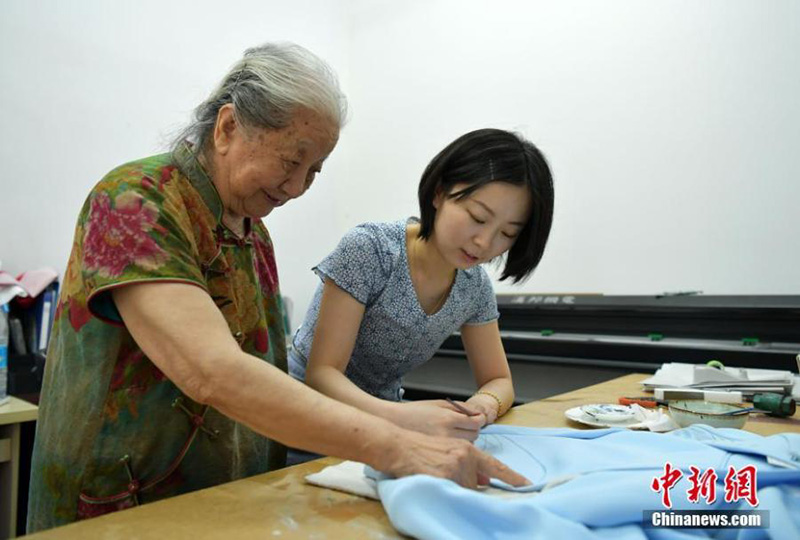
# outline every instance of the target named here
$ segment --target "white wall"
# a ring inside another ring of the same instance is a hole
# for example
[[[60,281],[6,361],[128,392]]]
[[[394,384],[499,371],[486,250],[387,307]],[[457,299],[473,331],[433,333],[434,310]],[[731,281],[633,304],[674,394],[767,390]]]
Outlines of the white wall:
[[[350,92],[354,115],[346,136],[350,142],[348,187],[339,190],[340,201],[357,193],[370,205],[351,204],[340,224],[416,212],[415,185],[426,163],[443,146],[465,131],[486,126],[519,130],[543,149],[556,174],[556,214],[550,246],[537,272],[523,287],[498,286],[497,291],[571,291],[640,294],[689,289],[718,294],[800,294],[800,80],[800,3],[793,1],[688,0],[664,2],[618,1],[447,1],[375,2],[363,0],[354,12],[350,59],[353,75]]]
[[[317,280],[308,269],[334,246],[339,236],[360,221],[393,219],[416,212],[416,184],[426,163],[443,146],[467,130],[488,126],[519,130],[541,147],[549,159],[556,177],[556,217],[550,245],[538,272],[521,287],[498,286],[498,291],[588,291],[635,294],[692,289],[718,294],[799,294],[800,164],[796,156],[800,143],[800,3],[793,0],[554,1],[380,0],[228,1],[120,1],[82,0],[73,2],[6,0],[0,3],[0,102],[4,116],[0,128],[0,223],[11,235],[0,236],[0,258],[9,272],[49,265],[63,271],[71,244],[75,217],[90,187],[116,164],[156,152],[246,47],[268,40],[291,40],[310,48],[334,65],[351,102],[351,120],[312,192],[266,219],[277,246],[283,291],[295,300],[294,326],[300,321]]]
[[[348,88],[347,27],[346,12],[339,3],[322,0],[263,1],[163,0],[112,1],[98,0],[55,1],[3,0],[0,4],[0,107],[4,114],[0,126],[0,216],[0,256],[5,270],[13,273],[46,265],[64,271],[70,250],[76,217],[91,187],[111,168],[130,160],[162,152],[173,134],[246,48],[267,41],[287,40],[300,43],[326,59],[337,71],[344,89]],[[304,309],[318,280],[309,270],[321,254],[331,249],[338,239],[338,230],[318,225],[336,221],[335,209],[330,203],[336,183],[346,175],[344,156],[348,142],[344,139],[326,164],[325,177],[331,182],[319,182],[307,196],[268,217],[268,225],[275,241],[284,291]]]

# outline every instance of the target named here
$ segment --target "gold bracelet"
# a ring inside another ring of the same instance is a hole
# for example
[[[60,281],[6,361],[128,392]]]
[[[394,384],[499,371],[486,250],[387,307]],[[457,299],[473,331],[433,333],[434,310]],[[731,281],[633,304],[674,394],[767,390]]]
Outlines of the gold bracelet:
[[[480,390],[474,394],[477,395],[483,394],[492,398],[496,401],[498,406],[497,412],[498,418],[501,414],[502,408],[502,401],[496,393],[486,390]]]

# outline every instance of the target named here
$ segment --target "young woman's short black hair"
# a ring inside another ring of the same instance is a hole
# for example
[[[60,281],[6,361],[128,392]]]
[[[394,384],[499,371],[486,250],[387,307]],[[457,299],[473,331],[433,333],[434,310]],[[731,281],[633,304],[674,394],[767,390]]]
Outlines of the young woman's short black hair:
[[[480,129],[461,136],[446,147],[427,165],[420,182],[418,192],[421,216],[420,238],[427,240],[431,236],[436,212],[433,203],[438,192],[444,193],[449,198],[462,199],[489,182],[500,181],[527,187],[531,193],[532,205],[530,216],[508,253],[501,280],[511,277],[515,283],[523,280],[531,274],[541,260],[551,229],[554,201],[554,194],[552,176],[545,158],[536,146],[519,135],[499,129]],[[469,184],[466,188],[453,192],[455,184]]]

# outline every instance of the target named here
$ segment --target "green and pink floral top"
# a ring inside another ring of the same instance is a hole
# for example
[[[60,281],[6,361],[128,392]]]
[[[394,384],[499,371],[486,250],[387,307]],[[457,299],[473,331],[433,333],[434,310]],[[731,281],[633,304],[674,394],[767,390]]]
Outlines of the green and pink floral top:
[[[248,223],[245,237],[239,239],[221,224],[223,205],[212,182],[187,145],[173,154],[155,156],[121,166],[108,174],[92,191],[81,211],[58,305],[45,371],[33,457],[27,532],[32,532],[283,467],[286,449],[215,411],[188,398],[144,355],[124,325],[109,293],[115,288],[144,282],[176,282],[197,286],[209,292],[243,350],[286,371],[285,337],[273,247],[265,226],[259,221]]]

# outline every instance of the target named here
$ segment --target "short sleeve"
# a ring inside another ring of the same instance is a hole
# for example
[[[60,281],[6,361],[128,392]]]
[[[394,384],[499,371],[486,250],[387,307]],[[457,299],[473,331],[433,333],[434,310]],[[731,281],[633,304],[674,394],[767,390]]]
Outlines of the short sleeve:
[[[490,279],[487,273],[481,268],[477,268],[478,272],[471,278],[474,280],[479,280],[476,290],[474,308],[471,316],[466,320],[464,324],[471,325],[481,325],[498,319],[499,315],[495,293]]]
[[[178,189],[168,184],[177,180],[181,173],[169,166],[159,170],[159,181],[153,181],[139,169],[131,170],[124,166],[108,174],[90,194],[79,219],[82,234],[80,242],[80,263],[90,311],[103,320],[120,323],[121,319],[111,298],[110,291],[120,286],[137,282],[167,281],[191,283],[206,288],[192,236],[191,221]]]
[[[381,233],[361,225],[349,231],[341,240],[335,250],[326,257],[313,269],[322,280],[331,279],[339,287],[347,292],[360,303],[367,305],[382,291],[391,272],[390,256]]]

